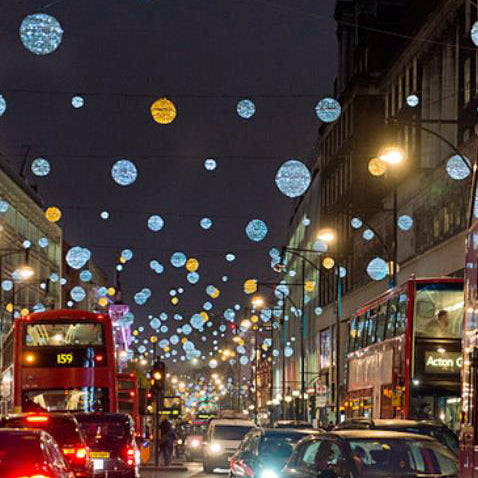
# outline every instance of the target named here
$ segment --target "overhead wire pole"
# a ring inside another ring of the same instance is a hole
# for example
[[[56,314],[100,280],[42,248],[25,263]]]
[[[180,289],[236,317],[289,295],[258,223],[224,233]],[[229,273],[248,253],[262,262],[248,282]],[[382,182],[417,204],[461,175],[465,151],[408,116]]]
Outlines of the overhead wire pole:
[[[302,287],[302,305],[301,324],[300,328],[301,342],[301,398],[300,402],[301,406],[300,411],[301,418],[305,420],[306,415],[305,396],[305,337],[306,323],[305,300],[305,261],[302,261],[302,281],[304,285]]]

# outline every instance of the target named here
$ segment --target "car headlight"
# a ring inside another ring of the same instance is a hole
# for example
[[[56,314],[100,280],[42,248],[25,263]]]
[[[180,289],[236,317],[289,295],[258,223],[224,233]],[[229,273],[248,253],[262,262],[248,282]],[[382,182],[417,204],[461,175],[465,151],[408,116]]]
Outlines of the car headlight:
[[[178,445],[182,445],[183,444],[183,440],[182,439],[178,439],[177,442]]]
[[[194,439],[190,442],[190,446],[193,448],[197,448],[201,445],[200,444],[199,440],[195,439]]]
[[[219,454],[222,450],[222,446],[218,443],[212,443],[209,447],[210,452],[214,454]]]
[[[261,477],[262,478],[279,478],[279,475],[274,471],[270,469],[266,469],[262,472]]]

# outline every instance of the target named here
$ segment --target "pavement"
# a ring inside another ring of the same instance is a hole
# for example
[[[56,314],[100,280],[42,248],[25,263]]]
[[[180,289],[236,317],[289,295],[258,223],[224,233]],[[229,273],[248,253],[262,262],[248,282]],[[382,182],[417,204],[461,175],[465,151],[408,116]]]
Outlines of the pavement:
[[[226,470],[217,471],[216,473],[212,474],[203,473],[203,467],[201,462],[188,462],[186,463],[176,463],[170,467],[159,467],[158,469],[154,469],[154,467],[143,467],[140,474],[141,478],[225,478],[228,474]]]

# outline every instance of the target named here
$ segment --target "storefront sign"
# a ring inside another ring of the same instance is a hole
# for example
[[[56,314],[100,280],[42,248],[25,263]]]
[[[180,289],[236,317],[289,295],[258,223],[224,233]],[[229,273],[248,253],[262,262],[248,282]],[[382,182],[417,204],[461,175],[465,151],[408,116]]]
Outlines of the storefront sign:
[[[425,373],[442,374],[456,374],[460,373],[462,362],[462,355],[458,352],[445,352],[447,353],[431,352],[425,352]]]

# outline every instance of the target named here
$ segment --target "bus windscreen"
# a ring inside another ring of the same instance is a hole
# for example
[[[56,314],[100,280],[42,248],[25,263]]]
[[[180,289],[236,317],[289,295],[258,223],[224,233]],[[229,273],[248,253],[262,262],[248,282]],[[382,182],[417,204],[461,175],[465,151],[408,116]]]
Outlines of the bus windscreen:
[[[464,296],[462,284],[437,283],[426,284],[416,290],[415,324],[415,333],[417,337],[428,338],[461,339],[463,331]]]
[[[52,347],[75,346],[99,346],[104,344],[103,331],[102,324],[96,323],[81,322],[77,323],[68,323],[54,322],[50,323],[44,322],[40,322],[26,325],[25,332],[25,347]]]

